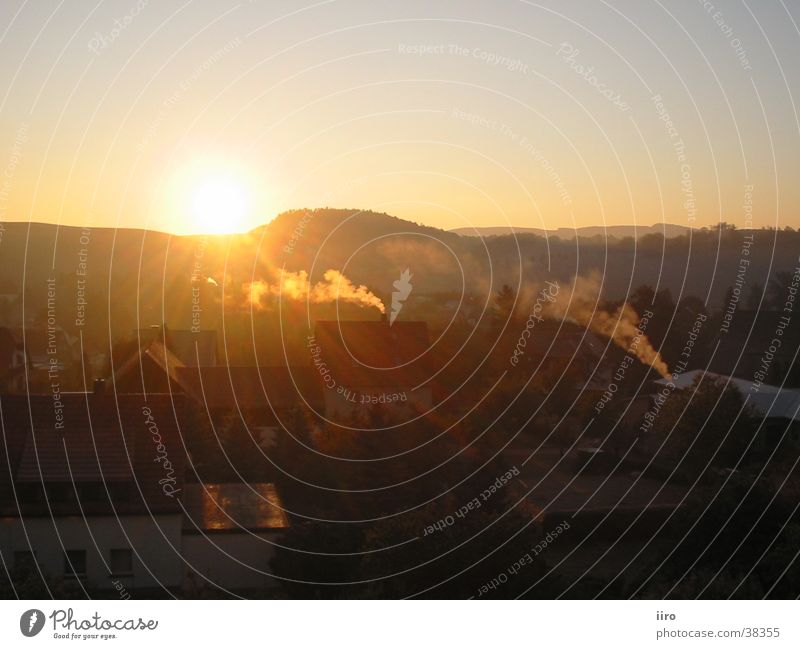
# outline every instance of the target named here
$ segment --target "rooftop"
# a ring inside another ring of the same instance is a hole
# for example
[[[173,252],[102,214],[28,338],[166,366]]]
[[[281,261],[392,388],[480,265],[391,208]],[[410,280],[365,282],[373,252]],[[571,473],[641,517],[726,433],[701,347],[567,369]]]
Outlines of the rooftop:
[[[203,330],[195,331],[155,326],[136,331],[136,336],[142,347],[146,347],[154,341],[164,342],[166,339],[166,346],[183,365],[190,366],[209,366],[217,364],[217,330]]]
[[[428,377],[426,353],[429,349],[428,324],[422,321],[396,321],[392,326],[385,320],[367,321],[317,321],[315,329],[316,342],[321,349],[321,357],[329,367],[336,382],[351,387],[414,386],[423,383]]]
[[[166,476],[164,463],[156,462],[158,440],[165,446],[173,475],[179,483],[183,482],[185,455],[176,416],[184,409],[181,395],[155,394],[119,394],[61,393],[57,403],[52,394],[16,395],[0,395],[0,410],[4,445],[0,446],[0,460],[12,470],[0,473],[0,509],[15,511],[17,504],[12,497],[10,478],[19,486],[40,487],[44,485],[72,490],[83,485],[130,485],[133,498],[128,502],[112,503],[143,511],[177,509],[174,499],[166,496],[159,481]],[[103,488],[103,501],[91,503],[94,510],[113,510]],[[32,501],[22,503],[33,507],[45,504]]]
[[[228,409],[283,409],[293,407],[305,402],[315,409],[322,408],[321,388],[315,374],[309,366],[295,367],[276,366],[254,367],[240,367],[217,366],[213,367],[179,367],[174,371],[177,381],[197,403],[206,404],[209,410]]]

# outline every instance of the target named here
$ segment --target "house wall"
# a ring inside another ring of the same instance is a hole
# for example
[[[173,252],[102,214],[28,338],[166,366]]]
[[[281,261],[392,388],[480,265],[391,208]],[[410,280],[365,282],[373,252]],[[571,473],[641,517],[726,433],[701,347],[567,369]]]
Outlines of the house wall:
[[[133,575],[119,579],[128,588],[176,587],[181,585],[185,566],[175,554],[181,550],[181,532],[182,518],[180,514],[157,514],[151,517],[143,515],[71,517],[59,517],[54,520],[44,517],[30,517],[23,520],[17,517],[0,518],[0,551],[8,566],[14,562],[14,552],[35,550],[37,560],[44,572],[54,577],[62,577],[64,573],[64,550],[86,550],[86,584],[88,588],[103,589],[113,588],[107,566],[111,549],[133,548]]]
[[[274,543],[280,534],[275,532],[225,532],[201,534],[197,533],[185,534],[183,541],[183,554],[187,562],[198,576],[208,581],[211,585],[231,590],[262,589],[276,586],[277,582],[271,576],[269,563],[274,555]]]

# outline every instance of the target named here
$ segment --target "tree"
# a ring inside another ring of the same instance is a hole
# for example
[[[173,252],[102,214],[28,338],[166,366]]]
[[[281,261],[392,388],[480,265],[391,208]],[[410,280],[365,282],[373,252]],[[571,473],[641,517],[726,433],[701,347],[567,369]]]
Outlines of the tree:
[[[363,544],[364,534],[363,526],[355,523],[336,523],[313,521],[296,521],[283,535],[270,562],[271,569],[288,597],[306,599],[313,598],[336,599],[354,595],[359,588],[352,583],[359,581],[360,548]]]
[[[663,534],[664,545],[674,550],[665,558],[662,552],[653,557],[653,570],[645,571],[641,580],[633,584],[630,594],[647,598],[694,598],[700,596],[707,599],[741,598],[750,599],[769,597],[787,599],[800,595],[800,566],[796,560],[798,543],[800,539],[800,524],[796,510],[797,495],[796,488],[784,493],[769,479],[756,480],[738,472],[725,481],[719,477],[712,491],[715,497],[710,501],[707,492],[695,496],[676,512]]]
[[[493,313],[493,317],[496,325],[503,326],[513,318],[516,300],[516,295],[510,285],[504,284],[494,297]]]
[[[750,288],[746,302],[747,309],[752,310],[757,310],[763,298],[765,298],[765,287],[760,284],[753,284]],[[764,304],[766,307],[766,298],[764,300]]]
[[[714,341],[714,326],[709,322],[710,317],[703,301],[695,296],[685,296],[675,308],[671,324],[665,338],[661,344],[661,353],[669,367],[673,367],[681,360],[689,361],[689,367],[704,367],[706,363]],[[683,356],[689,332],[694,331],[699,320],[700,327],[688,357]]]
[[[651,319],[647,327],[646,334],[651,343],[657,348],[661,345],[667,334],[669,325],[676,308],[671,292],[667,289],[663,289],[657,292],[651,287],[647,285],[641,285],[632,293],[628,302],[640,316],[646,311],[651,310],[656,317]]]
[[[222,421],[213,422],[209,420],[205,413],[191,413],[187,416],[188,426],[194,433],[188,437],[187,443],[194,468],[203,480],[213,482],[260,482],[272,480],[274,473],[272,466],[266,456],[265,449],[260,446],[259,431],[254,427],[247,424],[238,413],[232,412],[226,415]]]
[[[545,577],[546,567],[542,560],[529,554],[547,531],[532,522],[531,513],[522,506],[510,510],[508,500],[501,494],[477,508],[469,509],[464,506],[482,493],[472,490],[466,500],[463,493],[445,497],[422,508],[363,524],[305,522],[291,528],[284,536],[271,562],[271,567],[289,596],[308,598],[398,598],[418,595],[425,598],[510,598],[519,596],[530,586],[539,581],[527,597],[553,598],[566,588],[555,575]],[[502,582],[490,590],[480,588],[502,574]],[[531,560],[519,561],[528,554]]]
[[[730,468],[737,464],[751,439],[756,427],[750,407],[743,408],[744,400],[742,395],[734,385],[726,385],[724,379],[700,374],[689,388],[667,392],[660,411],[648,435],[648,447],[657,448],[663,443],[656,459],[659,464],[668,470],[677,469],[677,475],[691,482],[706,470],[706,466],[720,468]]]

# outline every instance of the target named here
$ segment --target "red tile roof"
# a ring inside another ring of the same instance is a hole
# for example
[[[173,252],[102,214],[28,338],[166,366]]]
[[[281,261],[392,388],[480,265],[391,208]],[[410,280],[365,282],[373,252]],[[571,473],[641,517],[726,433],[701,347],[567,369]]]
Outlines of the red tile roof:
[[[321,386],[311,367],[287,367],[281,366],[241,367],[215,366],[211,367],[186,367],[176,368],[176,377],[181,386],[185,386],[188,394],[197,402],[205,405],[212,411],[223,409],[232,410],[274,409],[279,410],[301,405],[305,402],[315,409],[322,408]]]
[[[133,475],[131,468],[132,460],[129,456],[134,440],[123,431],[116,430],[112,422],[104,422],[90,430],[86,416],[86,427],[79,432],[74,429],[65,435],[61,430],[44,429],[28,436],[16,475],[17,482],[73,482],[126,481],[131,479]]]
[[[181,360],[158,340],[154,340],[146,347],[132,354],[114,371],[114,385],[121,386],[125,384],[125,380],[131,377],[135,379],[132,383],[137,384],[141,382],[141,365],[147,359],[151,360],[176,389],[187,391],[187,386],[180,384],[180,380],[177,374],[176,370],[185,366]]]
[[[315,340],[321,349],[321,357],[327,365],[337,383],[353,388],[388,387],[414,387],[424,382],[430,375],[427,356],[429,345],[427,323],[418,321],[396,321],[391,327],[386,320],[374,321],[318,321],[315,328]]]
[[[156,327],[151,327],[146,329],[140,329],[135,332],[142,348],[147,347],[154,341],[164,342],[166,337],[166,346],[180,361],[185,366],[209,366],[217,364],[217,330],[204,330],[196,331]]]

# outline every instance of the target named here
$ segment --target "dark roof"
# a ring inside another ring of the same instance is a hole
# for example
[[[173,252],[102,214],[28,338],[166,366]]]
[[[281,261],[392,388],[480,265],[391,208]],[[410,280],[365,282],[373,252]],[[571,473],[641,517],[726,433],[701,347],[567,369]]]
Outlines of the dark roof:
[[[315,340],[321,349],[321,357],[327,365],[337,383],[350,387],[409,387],[421,384],[430,376],[427,354],[429,347],[428,324],[420,321],[396,321],[391,327],[386,320],[371,321],[317,321],[315,328]]]
[[[72,428],[67,432],[51,429],[44,429],[28,435],[15,477],[18,482],[72,482],[123,481],[130,480],[133,476],[129,454],[132,450],[132,440],[128,431],[116,430],[111,421],[97,422],[91,430],[88,424],[91,418],[85,417],[86,427]]]
[[[187,520],[184,528],[188,531],[237,531],[243,528],[250,531],[283,529],[289,527],[289,523],[276,489],[272,483],[253,483],[249,484],[235,483],[187,484],[182,499],[186,510]]]
[[[175,372],[178,382],[196,402],[207,405],[209,410],[260,409],[283,409],[301,405],[305,402],[312,408],[320,409],[323,403],[320,384],[313,369],[305,366],[289,367],[282,366],[240,367],[217,366],[213,367],[178,367]]]
[[[153,341],[164,342],[165,337],[168,349],[178,358],[183,365],[190,366],[212,366],[217,364],[217,332],[213,330],[204,330],[196,331],[156,327],[137,330],[137,337],[142,347],[146,347]]]
[[[131,375],[137,379],[134,383],[138,385],[140,381],[143,361],[147,360],[152,361],[158,369],[162,371],[176,390],[188,391],[189,386],[181,384],[177,370],[185,366],[182,361],[159,340],[152,340],[147,347],[137,351],[130,356],[115,370],[113,379],[119,390],[125,379]]]
[[[123,510],[147,511],[135,486],[137,482],[147,504],[152,511],[177,510],[175,500],[165,495],[159,481],[168,476],[164,464],[153,460],[159,455],[154,434],[143,408],[148,408],[157,428],[155,432],[165,447],[177,488],[184,482],[185,453],[175,418],[184,408],[182,397],[162,394],[138,395],[64,393],[59,396],[64,428],[57,428],[55,403],[53,395],[5,395],[0,397],[2,433],[9,449],[8,460],[11,466],[11,476],[18,485],[41,484],[130,483],[136,496],[131,503],[120,503]],[[15,504],[9,489],[2,488],[0,492],[0,509],[14,509]],[[4,488],[8,486],[8,470],[3,457]]]

